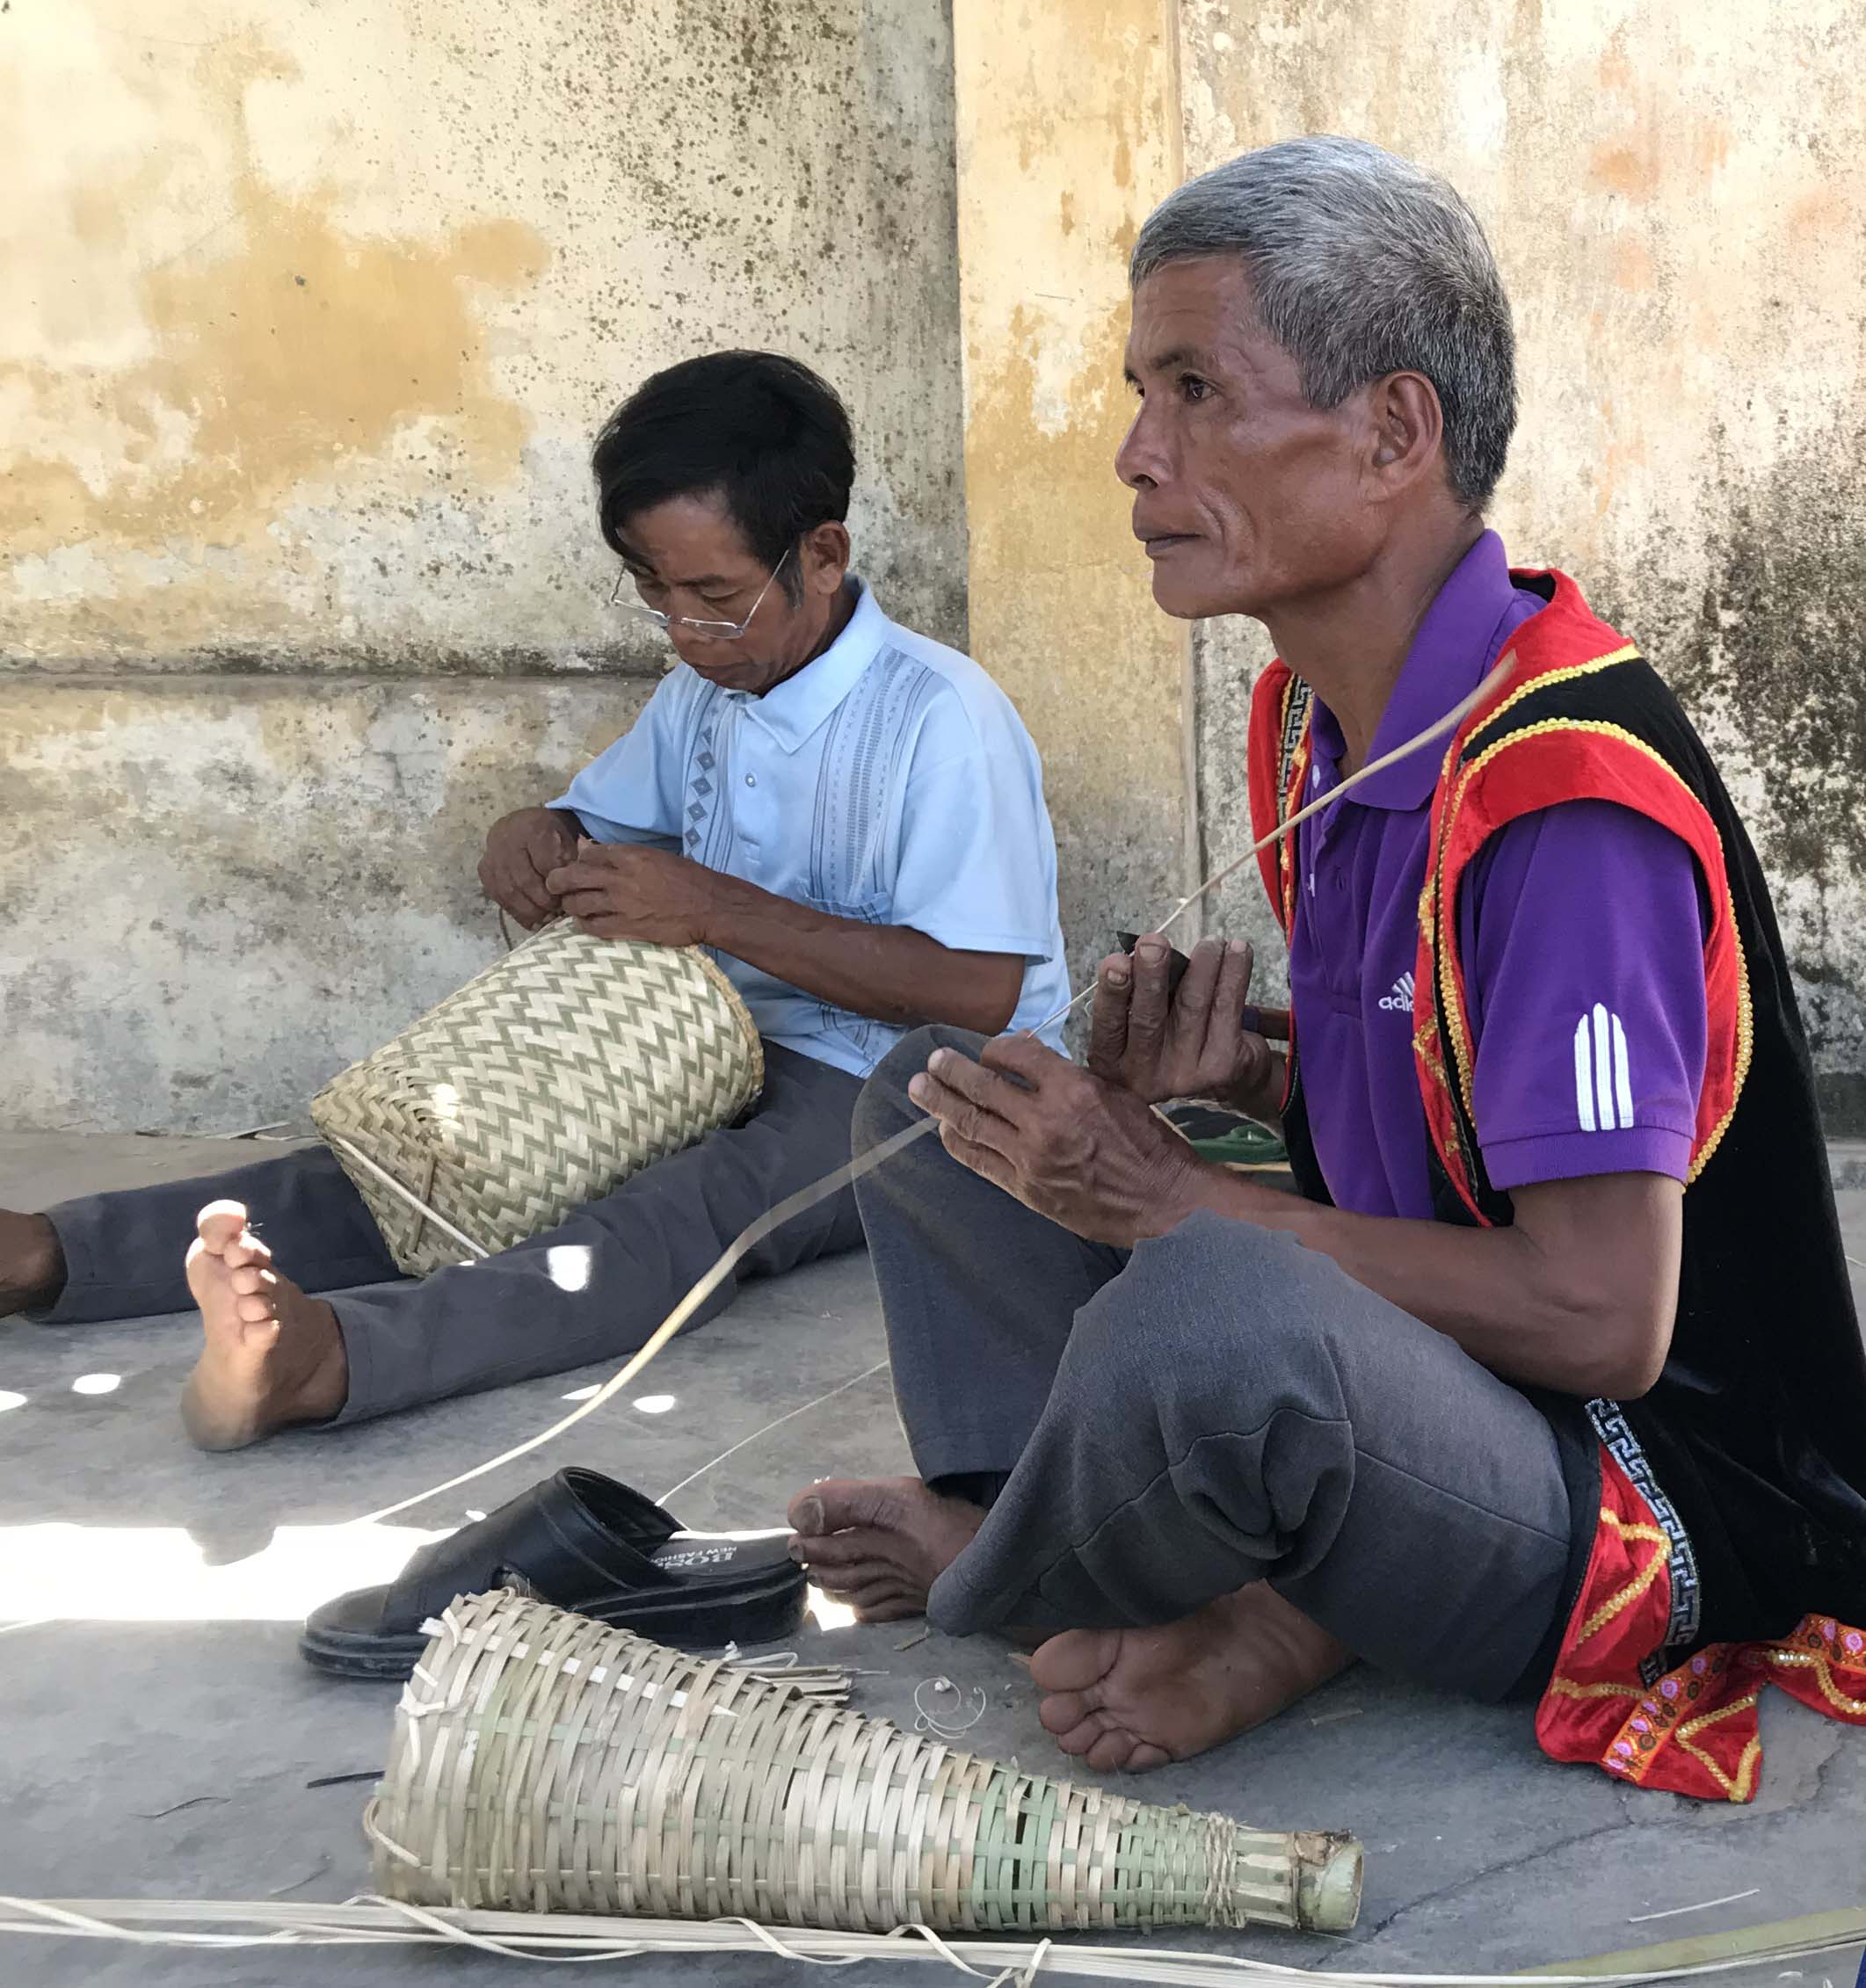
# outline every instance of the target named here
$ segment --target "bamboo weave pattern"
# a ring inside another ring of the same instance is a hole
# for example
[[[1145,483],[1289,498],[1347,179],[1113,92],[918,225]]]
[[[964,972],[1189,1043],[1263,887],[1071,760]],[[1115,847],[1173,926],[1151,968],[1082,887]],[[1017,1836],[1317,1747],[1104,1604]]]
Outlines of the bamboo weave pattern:
[[[387,1044],[333,1079],[313,1101],[310,1115],[325,1138],[345,1137],[435,1212],[492,1252],[544,1231],[643,1167],[735,1120],[759,1093],[764,1056],[755,1027],[735,990],[703,952],[597,939],[561,920],[530,936]],[[335,1147],[400,1269],[418,1276],[460,1259],[460,1245]]]
[[[366,1813],[379,1889],[387,1896],[426,1905],[706,1919],[741,1915],[770,1924],[880,1932],[913,1922],[940,1931],[1038,1931],[1176,1925],[1348,1927],[1358,1910],[1361,1849],[1346,1835],[1275,1833],[1026,1774],[756,1679],[503,1591],[454,1602],[403,1693],[384,1780]]]

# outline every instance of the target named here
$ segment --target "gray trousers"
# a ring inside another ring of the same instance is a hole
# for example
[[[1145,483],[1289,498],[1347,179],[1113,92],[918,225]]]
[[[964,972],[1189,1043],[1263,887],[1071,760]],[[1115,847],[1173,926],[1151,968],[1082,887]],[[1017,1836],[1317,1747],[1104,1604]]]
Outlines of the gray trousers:
[[[933,1586],[928,1616],[952,1634],[1005,1626],[1105,1628],[1165,1624],[1260,1578],[1366,1660],[1413,1680],[1494,1700],[1545,1681],[1578,1525],[1592,1538],[1593,1508],[1572,1512],[1555,1430],[1537,1408],[1436,1331],[1385,1302],[1287,1235],[1204,1214],[1129,1253],[1080,1240],[962,1167],[929,1138],[864,1179],[857,1188],[883,1306],[899,1411],[921,1479],[990,1503],[977,1538]],[[905,1039],[869,1078],[855,1115],[857,1150],[867,1150],[920,1115],[904,1089],[941,1041],[976,1055],[979,1038],[937,1028]]]
[[[312,1293],[331,1293],[350,1368],[345,1423],[634,1352],[736,1236],[759,1213],[847,1159],[859,1077],[766,1042],[765,1090],[751,1117],[650,1166],[554,1230],[480,1262],[440,1270],[417,1282],[401,1279],[362,1201],[327,1149],[309,1147],[211,1177],[77,1200],[48,1211],[69,1266],[65,1290],[40,1322],[57,1325],[170,1312],[192,1306],[182,1265],[200,1208],[216,1198],[245,1202],[282,1273]],[[860,1244],[861,1227],[848,1189],[788,1223],[752,1251],[700,1315],[710,1318],[730,1303],[738,1277],[767,1275]]]

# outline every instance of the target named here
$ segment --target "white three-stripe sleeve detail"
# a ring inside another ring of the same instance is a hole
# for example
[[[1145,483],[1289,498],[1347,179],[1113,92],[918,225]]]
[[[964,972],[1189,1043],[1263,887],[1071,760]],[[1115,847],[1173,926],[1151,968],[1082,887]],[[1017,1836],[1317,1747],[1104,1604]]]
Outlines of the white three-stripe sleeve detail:
[[[1594,1056],[1594,1072],[1595,1080],[1597,1120],[1601,1130],[1617,1129],[1612,1082],[1612,1053],[1608,1012],[1598,1002],[1593,1009]]]
[[[1595,1131],[1594,1090],[1592,1063],[1592,1041],[1589,1019],[1585,1013],[1577,1024],[1574,1038],[1574,1056],[1576,1096],[1580,1128],[1585,1132]]]
[[[1621,1018],[1616,1013],[1611,1017],[1613,1041],[1615,1089],[1620,1129],[1631,1129],[1635,1123],[1630,1084],[1628,1045]]]

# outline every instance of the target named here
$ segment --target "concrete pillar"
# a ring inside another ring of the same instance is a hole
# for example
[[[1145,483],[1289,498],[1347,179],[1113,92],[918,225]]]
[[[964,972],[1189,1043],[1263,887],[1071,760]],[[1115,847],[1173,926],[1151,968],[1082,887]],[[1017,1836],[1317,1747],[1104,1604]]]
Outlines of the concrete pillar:
[[[1061,860],[1063,918],[1077,983],[1119,927],[1148,919],[1184,889],[1195,809],[1187,729],[1188,631],[1153,606],[1146,559],[1129,530],[1129,501],[1112,460],[1130,417],[1121,361],[1129,323],[1125,261],[1141,220],[1180,175],[1176,35],[1171,0],[956,0],[954,13],[970,634],[973,651],[1017,702],[1042,751]]]

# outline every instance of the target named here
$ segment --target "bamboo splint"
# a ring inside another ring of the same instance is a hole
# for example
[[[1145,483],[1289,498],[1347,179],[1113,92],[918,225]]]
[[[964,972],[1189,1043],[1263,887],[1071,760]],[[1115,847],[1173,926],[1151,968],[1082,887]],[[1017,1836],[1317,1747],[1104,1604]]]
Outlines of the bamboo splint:
[[[1256,1924],[1338,1932],[1352,1926],[1358,1909],[1362,1850],[1352,1838],[1334,1832],[1279,1833],[1027,1774],[760,1680],[730,1664],[701,1660],[504,1591],[454,1603],[403,1693],[385,1776],[364,1816],[381,1891],[411,1905],[699,1919],[741,1915],[769,1924],[882,1932],[911,1923],[958,1933]]]

